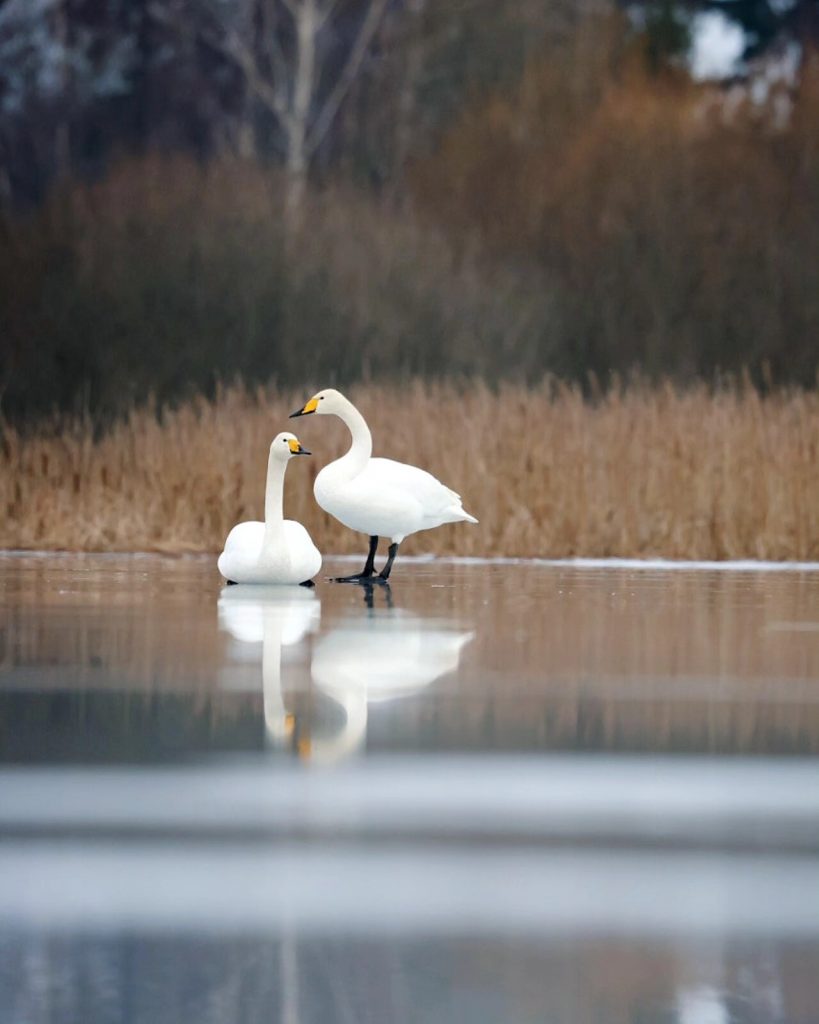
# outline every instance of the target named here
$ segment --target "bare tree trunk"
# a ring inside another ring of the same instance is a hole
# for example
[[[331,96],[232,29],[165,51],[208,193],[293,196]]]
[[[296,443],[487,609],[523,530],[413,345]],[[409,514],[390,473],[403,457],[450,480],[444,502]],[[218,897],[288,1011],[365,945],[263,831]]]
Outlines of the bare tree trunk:
[[[274,117],[284,137],[287,184],[285,199],[285,220],[288,231],[296,231],[300,225],[310,161],[326,137],[361,68],[385,10],[388,0],[367,0],[359,27],[351,42],[346,58],[330,82],[327,94],[318,103],[317,88],[320,32],[333,17],[337,0],[279,0],[292,22],[282,33],[281,10],[275,0],[247,0],[243,18],[226,20],[227,9],[214,4],[208,8],[211,21],[200,28],[202,37],[236,66],[242,75],[248,96]],[[157,0],[150,4],[151,15],[160,23],[174,25],[180,33],[189,32],[189,24]],[[295,39],[294,54],[283,43],[283,38],[289,39],[291,31]]]
[[[246,80],[240,107],[231,127],[231,146],[235,154],[242,160],[251,161],[256,159],[258,155],[255,117],[256,107],[256,95]],[[238,0],[240,33],[249,41],[250,50],[258,54],[260,50],[258,36],[266,30],[268,12],[266,0]]]
[[[296,36],[296,60],[293,77],[292,100],[286,126],[287,138],[287,153],[286,157],[287,183],[285,218],[288,231],[297,231],[300,224],[305,192],[308,161],[307,137],[314,97],[317,37],[320,21],[315,0],[291,0],[290,10],[295,22]]]
[[[395,151],[392,190],[393,201],[400,200],[404,192],[405,169],[409,158],[414,134],[417,90],[425,59],[425,50],[423,36],[423,21],[427,0],[407,0],[407,40],[405,48],[405,59],[398,97],[397,108],[397,121],[395,133]]]

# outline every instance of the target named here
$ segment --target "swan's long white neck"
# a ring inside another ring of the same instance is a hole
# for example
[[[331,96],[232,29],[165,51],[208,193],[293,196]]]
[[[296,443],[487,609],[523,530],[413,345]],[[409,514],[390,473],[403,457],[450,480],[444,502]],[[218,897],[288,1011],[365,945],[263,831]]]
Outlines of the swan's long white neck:
[[[333,763],[346,757],[362,747],[366,737],[368,710],[366,690],[350,690],[341,692],[333,691],[331,695],[333,699],[341,704],[346,714],[346,723],[338,734],[331,738],[315,739],[312,744],[311,758],[319,763]]]
[[[283,517],[283,498],[284,478],[287,462],[280,459],[275,458],[272,449],[269,455],[265,496],[265,524],[264,545],[280,536],[282,531]]]
[[[264,714],[267,732],[275,741],[284,736],[285,709],[281,689],[281,623],[275,611],[264,608],[264,623],[262,667]]]
[[[265,607],[262,658],[263,704],[266,733],[273,745],[277,746],[288,739],[292,731],[292,718],[288,713],[283,697],[281,671],[283,621],[281,610],[277,608]]]
[[[351,479],[359,474],[366,466],[372,454],[372,436],[364,417],[348,399],[342,397],[340,409],[336,412],[351,432],[352,442],[347,454],[335,463],[336,471]]]

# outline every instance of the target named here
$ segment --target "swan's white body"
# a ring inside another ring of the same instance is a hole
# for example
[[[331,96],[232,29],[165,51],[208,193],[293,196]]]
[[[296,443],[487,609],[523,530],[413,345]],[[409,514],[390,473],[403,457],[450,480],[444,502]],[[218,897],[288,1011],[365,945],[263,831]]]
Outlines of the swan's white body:
[[[305,528],[295,521],[282,520],[277,536],[271,540],[267,522],[247,522],[239,524],[231,530],[218,561],[218,569],[224,577],[237,583],[264,584],[296,584],[309,580],[319,572],[321,565],[321,556]]]
[[[372,536],[386,537],[396,544],[416,532],[459,521],[478,522],[462,508],[460,496],[422,469],[388,459],[367,457],[362,469],[356,473],[355,467],[345,462],[349,455],[328,465],[319,473],[314,486],[314,494],[318,505],[350,529]]]
[[[385,537],[398,545],[408,535],[449,523],[479,521],[463,509],[459,495],[423,469],[384,458],[372,458],[372,437],[365,419],[352,403],[337,391],[329,389],[320,393],[308,402],[301,414],[312,412],[337,415],[349,429],[352,437],[351,447],[343,457],[325,466],[317,476],[314,486],[314,495],[319,506],[350,529],[372,536]]]
[[[279,434],[272,443],[269,454],[265,501],[265,522],[242,522],[231,530],[226,540],[224,549],[218,560],[219,571],[227,579],[237,583],[264,584],[298,584],[309,580],[319,572],[321,565],[321,556],[307,531],[300,523],[283,519],[283,490],[285,470],[289,459],[303,451],[293,434]]]

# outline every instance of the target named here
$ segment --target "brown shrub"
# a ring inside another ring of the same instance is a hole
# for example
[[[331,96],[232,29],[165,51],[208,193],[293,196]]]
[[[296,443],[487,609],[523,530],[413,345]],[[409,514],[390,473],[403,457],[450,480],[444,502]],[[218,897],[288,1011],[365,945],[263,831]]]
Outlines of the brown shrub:
[[[418,207],[455,242],[468,236],[496,259],[512,259],[538,269],[557,291],[560,320],[559,343],[547,366],[560,375],[582,380],[584,373],[628,372],[636,366],[651,377],[684,380],[750,368],[759,383],[768,372],[777,381],[812,386],[816,379],[819,324],[819,172],[816,125],[819,121],[819,58],[808,58],[789,118],[778,123],[774,111],[747,102],[731,109],[714,86],[696,86],[685,75],[650,75],[614,22],[609,33],[591,23],[562,54],[550,52],[529,66],[518,88],[472,106],[443,139],[438,153],[417,162],[412,177]]]

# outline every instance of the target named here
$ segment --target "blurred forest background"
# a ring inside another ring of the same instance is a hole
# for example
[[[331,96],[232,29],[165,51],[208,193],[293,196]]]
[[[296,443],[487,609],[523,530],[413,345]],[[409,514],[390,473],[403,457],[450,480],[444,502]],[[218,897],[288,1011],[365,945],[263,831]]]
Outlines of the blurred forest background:
[[[537,383],[551,375],[604,389],[613,376],[709,382],[746,371],[760,387],[816,384],[819,331],[819,3],[812,0],[308,0],[0,0],[0,416],[22,427],[55,410],[107,418],[148,399],[164,402],[215,391],[222,381],[273,382],[286,389],[423,377]]]

